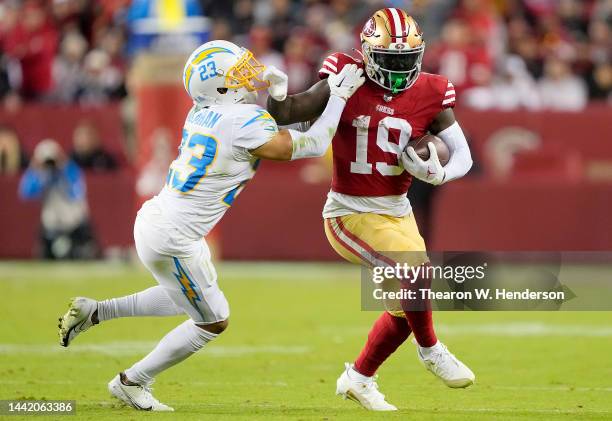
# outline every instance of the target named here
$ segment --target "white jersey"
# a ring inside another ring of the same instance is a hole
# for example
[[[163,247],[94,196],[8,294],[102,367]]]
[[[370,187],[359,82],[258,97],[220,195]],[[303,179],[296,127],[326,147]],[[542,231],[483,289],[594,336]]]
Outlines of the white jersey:
[[[247,182],[254,176],[259,160],[248,152],[271,140],[278,130],[275,120],[265,109],[253,104],[229,105],[212,106],[204,108],[193,107],[186,118],[178,157],[171,164],[164,188],[147,206],[157,206],[166,219],[188,238],[200,239],[212,229],[232,204]]]
[[[330,190],[323,210],[323,217],[326,218],[338,217],[356,213],[371,213],[387,215],[395,217],[402,217],[412,212],[411,205],[406,194],[400,195],[371,197],[361,196],[353,196],[340,193]]]

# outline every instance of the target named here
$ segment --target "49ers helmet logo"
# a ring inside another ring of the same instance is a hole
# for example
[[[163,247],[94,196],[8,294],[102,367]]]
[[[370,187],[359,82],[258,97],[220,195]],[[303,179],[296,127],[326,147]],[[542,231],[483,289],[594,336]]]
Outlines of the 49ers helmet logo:
[[[374,18],[370,18],[366,23],[363,28],[362,32],[365,37],[370,37],[374,35],[376,30],[376,22]]]

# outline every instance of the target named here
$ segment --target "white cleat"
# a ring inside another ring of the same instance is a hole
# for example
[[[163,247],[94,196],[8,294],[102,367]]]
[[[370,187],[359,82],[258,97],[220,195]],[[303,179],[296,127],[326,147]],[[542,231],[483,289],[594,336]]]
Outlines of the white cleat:
[[[59,333],[60,345],[67,347],[78,334],[85,331],[94,325],[92,318],[93,313],[97,310],[97,301],[92,299],[81,297],[76,297],[71,300],[68,311],[59,319]]]
[[[160,402],[155,398],[153,396],[150,388],[139,385],[126,385],[121,382],[120,373],[108,383],[108,389],[111,395],[128,405],[138,410],[149,411],[175,411],[172,407],[166,405]]]
[[[447,348],[443,343],[439,342],[426,352],[417,343],[417,354],[419,359],[427,369],[443,381],[449,388],[465,388],[471,385],[475,382],[475,375],[467,366],[456,358]]]
[[[353,369],[351,364],[345,362],[345,370],[337,380],[337,384],[336,395],[340,395],[345,399],[353,400],[365,408],[374,411],[394,411],[398,410],[395,406],[386,402],[385,397],[379,390],[374,377],[366,378],[364,375],[359,381],[351,377],[351,372],[358,375]]]

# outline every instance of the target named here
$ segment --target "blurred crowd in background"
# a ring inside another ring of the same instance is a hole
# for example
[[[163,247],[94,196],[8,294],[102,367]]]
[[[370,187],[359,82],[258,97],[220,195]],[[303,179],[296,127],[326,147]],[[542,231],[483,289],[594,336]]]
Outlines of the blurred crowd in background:
[[[249,47],[264,64],[272,64],[288,72],[291,92],[303,90],[316,80],[318,66],[329,51],[351,52],[351,48],[359,48],[358,35],[363,24],[375,9],[392,6],[404,8],[418,20],[424,32],[427,45],[424,70],[443,74],[453,81],[464,105],[481,109],[546,109],[579,110],[590,101],[610,101],[612,80],[610,28],[612,21],[612,0],[364,0],[132,0],[2,0],[0,4],[0,95],[7,106],[26,100],[89,104],[99,104],[125,97],[128,69],[135,55],[143,51],[186,53],[208,39],[228,39]]]
[[[338,51],[359,56],[361,28],[375,10],[386,7],[401,7],[416,18],[425,34],[426,50],[422,70],[444,75],[456,85],[459,107],[481,110],[535,110],[582,111],[591,103],[612,104],[611,28],[612,20],[612,0],[278,0],[0,0],[0,118],[0,140],[0,173],[20,178],[18,192],[21,200],[42,202],[38,255],[54,258],[94,257],[100,254],[86,196],[86,173],[111,173],[111,187],[116,180],[133,179],[131,175],[122,178],[122,170],[140,169],[134,189],[141,198],[158,192],[173,154],[174,135],[162,124],[143,143],[151,141],[152,157],[144,164],[135,158],[135,87],[144,74],[180,84],[180,66],[191,51],[209,39],[227,39],[249,48],[264,65],[274,65],[288,74],[290,93],[305,90],[318,80],[318,69],[328,53]],[[73,116],[69,130],[56,139],[37,136],[25,149],[22,134],[3,120],[21,119],[20,110],[49,108],[49,104],[71,105],[73,110],[119,109],[115,123],[126,136],[121,143],[131,165],[107,151],[109,135],[103,135],[100,121]],[[331,170],[328,159],[305,164],[300,177],[308,183],[328,182]],[[416,183],[410,193],[414,207],[428,215],[432,191],[429,185]],[[514,146],[534,139],[522,133]],[[503,150],[504,162],[512,162],[512,152]],[[548,167],[556,168],[545,155],[539,156]],[[428,237],[428,224],[421,224],[423,234]]]

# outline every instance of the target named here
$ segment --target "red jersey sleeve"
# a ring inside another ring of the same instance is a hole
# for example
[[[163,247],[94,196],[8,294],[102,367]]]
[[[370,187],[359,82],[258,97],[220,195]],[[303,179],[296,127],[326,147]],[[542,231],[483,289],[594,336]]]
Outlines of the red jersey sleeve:
[[[336,52],[336,53],[331,54],[325,58],[319,70],[319,79],[325,79],[331,74],[336,74],[347,64],[356,64],[360,67],[362,62],[346,54]]]
[[[456,94],[454,86],[451,82],[447,80],[447,83],[444,96],[442,100],[442,109],[453,108],[455,107],[456,101]]]

